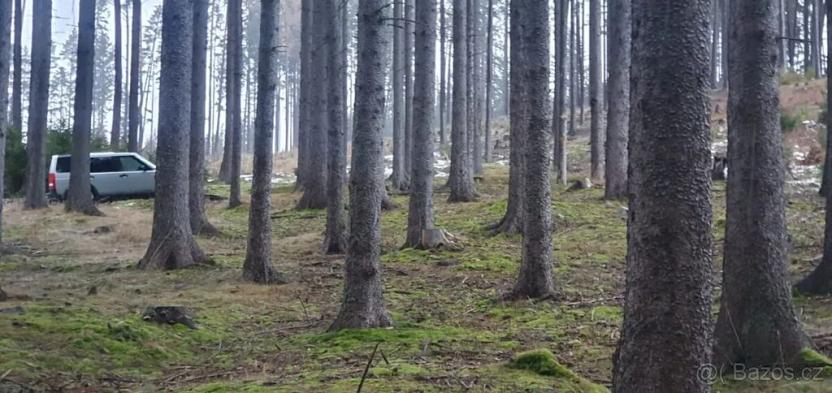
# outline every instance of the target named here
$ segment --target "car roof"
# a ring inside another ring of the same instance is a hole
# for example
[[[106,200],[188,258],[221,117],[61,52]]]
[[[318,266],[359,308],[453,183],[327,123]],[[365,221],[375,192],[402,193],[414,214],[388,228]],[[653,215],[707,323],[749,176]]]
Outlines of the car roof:
[[[138,154],[131,152],[94,152],[90,153],[91,158],[92,157],[101,157],[116,156],[129,155],[133,156]],[[63,154],[59,155],[56,155],[56,157],[69,157],[72,155],[68,154]]]

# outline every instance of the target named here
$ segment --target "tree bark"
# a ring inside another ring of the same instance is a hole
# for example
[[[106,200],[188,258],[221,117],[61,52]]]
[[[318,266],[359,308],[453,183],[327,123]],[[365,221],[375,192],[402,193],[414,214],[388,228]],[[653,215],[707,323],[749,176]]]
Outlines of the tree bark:
[[[600,62],[601,52],[601,42],[600,19],[601,17],[600,0],[590,0],[590,31],[589,44],[590,48],[589,63],[589,74],[590,114],[591,118],[590,122],[591,154],[591,178],[597,182],[604,178],[603,170],[604,166],[604,133],[601,127],[602,97],[601,92],[602,78]]]
[[[627,270],[627,282],[621,340],[614,359],[613,393],[677,393],[710,392],[709,382],[697,374],[700,368],[709,363],[712,250],[711,172],[708,81],[709,51],[708,40],[709,0],[670,2],[663,0],[632,0],[632,54],[630,150],[630,189]]]
[[[355,94],[355,123],[350,180],[349,239],[345,267],[346,271],[342,304],[338,315],[328,330],[333,331],[350,328],[370,328],[391,326],[392,322],[384,306],[381,265],[379,260],[381,236],[379,223],[383,187],[383,169],[382,165],[383,145],[382,132],[384,120],[385,92],[385,71],[388,66],[386,53],[389,49],[389,32],[385,31],[385,25],[389,16],[384,0],[359,0],[358,20],[357,64]]]
[[[523,41],[524,63],[522,79],[526,88],[528,121],[526,134],[527,138],[526,148],[524,205],[525,211],[522,263],[520,267],[518,279],[508,297],[513,299],[544,298],[555,296],[555,289],[552,275],[553,265],[550,181],[549,175],[552,137],[549,110],[551,104],[549,100],[549,12],[547,2],[527,2],[516,11],[523,14],[521,18],[514,19],[523,21]],[[512,31],[517,26],[512,23]]]
[[[234,49],[228,51],[234,53],[229,59],[228,65],[231,70],[228,89],[231,114],[230,120],[232,141],[231,146],[229,172],[230,191],[229,200],[229,208],[234,208],[241,205],[241,191],[240,186],[242,151],[242,103],[243,43],[242,0],[229,0],[229,16],[230,22],[228,30],[234,34],[229,35],[229,45]]]
[[[204,234],[211,236],[219,234],[217,230],[209,221],[205,213],[204,195],[205,159],[205,104],[206,64],[208,28],[208,0],[193,0],[193,42],[192,69],[190,126],[189,173],[189,195],[190,227],[194,235]]]
[[[325,44],[327,23],[322,6],[323,2],[316,1],[312,7],[311,16],[313,23],[309,60],[311,71],[310,80],[307,86],[310,90],[307,94],[310,107],[307,141],[308,145],[307,152],[309,154],[303,194],[297,205],[297,209],[323,209],[327,207],[327,170],[328,166],[327,147],[327,131],[328,123],[326,114],[327,100],[325,92],[326,86],[326,55]]]
[[[488,0],[487,17],[487,33],[486,46],[487,50],[486,61],[485,104],[485,126],[484,159],[486,163],[491,162],[492,158],[492,137],[491,126],[492,104],[492,73],[493,51],[493,16],[494,0]]]
[[[114,44],[114,64],[115,68],[114,79],[114,88],[112,118],[112,124],[110,142],[111,148],[118,151],[121,135],[121,112],[123,93],[122,45],[121,12],[121,0],[113,0],[114,4],[114,31],[115,35]]]
[[[14,32],[13,55],[13,71],[12,94],[12,101],[11,126],[22,132],[23,123],[22,122],[22,32],[24,12],[22,0],[14,0]]]
[[[9,113],[7,109],[9,105],[9,97],[8,93],[9,83],[9,76],[11,57],[11,48],[12,44],[11,29],[13,9],[13,2],[6,0],[0,3],[0,92],[4,92],[0,96],[0,174],[5,174],[5,149],[7,133],[11,125],[9,119]],[[3,247],[2,243],[3,239],[3,216],[4,200],[3,196],[5,191],[4,186],[4,181],[0,181],[0,252],[2,252]],[[0,299],[4,296],[2,289],[0,289]]]
[[[328,254],[340,254],[346,252],[346,226],[343,194],[346,172],[346,148],[344,137],[343,101],[347,98],[343,96],[343,75],[342,70],[346,65],[340,49],[341,33],[338,11],[340,0],[326,0],[323,4],[325,8],[326,44],[326,53],[327,101],[326,106],[328,119],[327,132],[328,153],[327,162],[327,216],[326,233],[323,245],[324,251]]]
[[[276,19],[279,0],[261,0],[261,6],[257,76],[257,96],[255,126],[254,160],[252,181],[251,204],[249,214],[249,234],[245,260],[243,266],[243,278],[248,281],[265,284],[272,283],[285,283],[286,279],[271,264],[271,222],[270,211],[272,163],[272,141],[275,124],[274,118],[277,84],[277,67],[278,45],[277,37],[278,27]]]
[[[404,52],[403,47],[404,26],[407,22],[403,20],[404,16],[403,11],[403,1],[395,1],[393,8],[394,15],[393,30],[393,46],[392,72],[391,77],[393,114],[392,112],[393,130],[393,165],[391,179],[393,190],[404,191],[408,189],[409,181],[405,165],[405,151],[404,114],[404,93],[403,84],[404,80],[403,69]]]
[[[452,138],[451,159],[449,179],[450,193],[449,202],[470,202],[476,199],[476,192],[473,178],[471,158],[469,153],[468,136],[468,88],[466,72],[468,68],[467,49],[467,7],[466,0],[453,0],[453,46],[454,50],[453,63],[453,79]]]
[[[526,141],[526,130],[528,126],[527,109],[527,87],[524,80],[526,62],[524,48],[525,24],[522,11],[523,5],[522,0],[511,0],[510,15],[510,42],[511,46],[510,57],[510,153],[508,195],[506,213],[502,219],[494,228],[494,233],[516,234],[523,232],[525,211],[524,204],[525,195]]]
[[[27,166],[25,182],[25,190],[24,209],[38,209],[47,207],[45,184],[47,174],[46,161],[46,143],[51,57],[51,32],[52,0],[33,0],[33,15],[31,65],[31,73],[29,87],[29,114],[27,134]]]
[[[605,199],[617,199],[626,197],[628,180],[627,167],[627,148],[630,107],[630,89],[631,7],[631,0],[609,0],[609,59],[608,63],[609,75],[607,86],[610,96],[608,104],[605,172]],[[716,36],[711,35],[715,42]]]
[[[439,139],[441,147],[446,145],[446,132],[445,128],[446,108],[447,91],[446,84],[447,79],[446,74],[446,67],[447,63],[446,52],[446,13],[445,0],[440,0],[440,78],[439,107]]]
[[[567,42],[567,25],[569,18],[569,5],[567,0],[555,0],[555,17],[557,18],[556,47],[556,73],[555,78],[556,86],[553,115],[554,155],[554,167],[556,174],[556,178],[559,183],[565,185],[567,182],[567,152],[566,148],[567,134],[565,119],[566,75],[568,71],[566,64]]]
[[[415,15],[415,71],[413,107],[414,142],[412,174],[412,184],[410,197],[407,233],[405,246],[426,249],[436,246],[423,241],[423,234],[434,229],[434,218],[432,201],[433,191],[433,161],[434,139],[432,134],[435,97],[436,5],[431,1],[417,1]]]
[[[301,0],[301,37],[299,81],[295,87],[297,99],[296,105],[297,129],[298,156],[296,190],[300,190],[305,187],[310,159],[308,151],[309,143],[310,113],[309,94],[311,90],[309,84],[313,77],[310,62],[310,56],[314,29],[312,17],[313,0]]]
[[[96,4],[94,0],[82,0],[79,5],[79,21],[76,69],[72,148],[70,171],[70,182],[65,205],[66,210],[91,215],[103,215],[94,205],[90,181],[90,139],[93,92],[94,64],[94,43],[96,30],[95,15]]]
[[[731,172],[728,178],[726,210],[725,255],[723,266],[723,290],[715,332],[714,361],[717,366],[729,366],[738,363],[753,367],[795,363],[808,342],[793,308],[786,264],[787,252],[782,134],[779,125],[779,86],[777,74],[776,7],[774,1],[734,0],[730,4],[729,23],[729,44],[731,61],[728,75],[730,86],[728,106],[728,166]]]
[[[142,118],[139,105],[139,75],[141,67],[141,0],[132,0],[131,46],[129,91],[128,140],[128,151],[133,152],[138,152],[140,147],[140,142],[138,136],[138,132]]]
[[[414,0],[404,0],[405,4],[404,10],[405,18],[404,24],[403,49],[404,84],[404,172],[407,179],[406,189],[410,188],[410,177],[412,165],[413,135],[413,91],[414,87],[413,78],[413,65],[414,31],[413,21],[414,19]]]
[[[139,267],[145,269],[175,269],[188,267],[201,262],[205,257],[192,235],[189,223],[188,192],[189,171],[188,167],[191,96],[193,13],[191,2],[165,0],[162,9],[162,36],[159,103],[160,110],[157,143],[157,168],[152,235],[146,254],[139,263]]]

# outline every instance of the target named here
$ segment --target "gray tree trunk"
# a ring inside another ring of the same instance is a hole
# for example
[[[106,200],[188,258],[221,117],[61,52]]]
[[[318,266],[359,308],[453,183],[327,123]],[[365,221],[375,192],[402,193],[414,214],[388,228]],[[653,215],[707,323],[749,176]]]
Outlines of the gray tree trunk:
[[[229,57],[228,66],[231,71],[228,90],[229,106],[231,112],[230,121],[226,120],[231,125],[231,146],[229,170],[230,193],[229,200],[229,207],[233,208],[241,205],[241,191],[240,186],[242,150],[242,100],[243,46],[242,0],[229,0],[229,15],[230,23],[228,29],[230,34],[228,43],[230,47],[229,54],[233,54]]]
[[[162,12],[162,36],[159,103],[159,121],[156,152],[158,163],[156,177],[154,212],[151,240],[145,255],[139,263],[139,267],[145,269],[175,269],[187,267],[201,262],[205,257],[192,235],[189,223],[188,190],[189,133],[190,129],[193,11],[191,2],[171,0],[164,0]]]
[[[468,105],[470,109],[469,116],[469,133],[471,142],[470,151],[471,155],[470,157],[473,167],[473,172],[481,175],[483,167],[482,115],[482,93],[481,62],[480,17],[481,5],[480,0],[471,0],[470,6],[467,14],[470,27],[470,35],[469,50],[470,56],[467,64],[470,75],[468,86],[470,93]]]
[[[726,210],[725,255],[723,266],[723,290],[715,332],[714,364],[728,366],[738,363],[752,367],[794,364],[800,360],[800,351],[810,345],[794,310],[786,263],[788,258],[784,190],[785,176],[782,135],[779,124],[779,84],[777,74],[777,8],[774,1],[732,0],[730,7],[729,22],[730,52],[728,118],[728,166],[731,172],[728,178]]]
[[[329,330],[334,331],[351,328],[389,327],[392,323],[384,305],[381,264],[379,260],[381,239],[380,226],[381,203],[384,186],[382,161],[383,149],[382,131],[384,122],[385,92],[385,72],[388,66],[386,53],[389,49],[389,33],[385,27],[389,14],[384,0],[359,0],[358,18],[357,65],[355,91],[355,126],[353,134],[353,149],[350,178],[349,240],[345,266],[346,271],[342,304],[338,315]]]
[[[528,124],[526,132],[527,140],[526,147],[524,207],[525,211],[522,263],[520,267],[518,279],[508,297],[514,299],[543,298],[555,296],[555,289],[553,279],[552,231],[550,181],[549,173],[551,162],[551,143],[552,139],[549,109],[551,105],[549,95],[549,12],[547,2],[527,2],[516,11],[524,14],[516,21],[523,20],[523,40],[524,64],[522,78],[526,91]],[[512,30],[517,26],[512,23]]]
[[[413,81],[413,65],[414,31],[413,21],[414,17],[414,0],[404,0],[405,4],[404,11],[405,15],[403,43],[403,51],[404,81],[404,168],[408,182],[405,189],[410,189],[409,177],[412,172],[413,128],[413,90],[414,86]]]
[[[712,253],[711,169],[708,84],[709,60],[708,31],[710,0],[671,2],[663,0],[632,0],[632,69],[635,74],[631,79],[630,184],[627,272],[623,326],[619,346],[614,358],[613,393],[706,393],[710,391],[709,382],[698,373],[709,362]]]
[[[558,182],[564,185],[567,183],[567,152],[566,148],[567,136],[567,132],[565,120],[566,76],[568,70],[566,62],[567,44],[567,25],[569,18],[569,5],[567,0],[555,0],[555,17],[557,18],[556,53],[556,74],[555,76],[556,86],[553,115],[554,154],[553,154],[556,177]]]
[[[258,56],[257,81],[257,96],[255,126],[254,158],[249,226],[249,234],[245,260],[243,266],[243,279],[259,283],[286,283],[285,277],[273,268],[271,261],[271,226],[270,209],[271,205],[272,143],[274,127],[275,98],[277,87],[277,67],[278,45],[277,37],[278,27],[276,19],[279,0],[261,0],[260,35]]]
[[[5,149],[7,133],[10,126],[8,109],[9,100],[8,90],[9,86],[9,76],[11,56],[11,29],[13,9],[13,4],[10,0],[5,0],[0,3],[0,92],[4,92],[0,96],[0,174],[5,174]],[[2,252],[3,228],[4,188],[4,181],[0,181],[0,252]],[[2,289],[0,289],[0,298],[3,294]]]
[[[605,198],[610,199],[624,198],[627,194],[628,175],[627,170],[627,146],[629,126],[630,102],[630,88],[631,4],[631,0],[609,0],[609,59],[608,63],[609,75],[607,86],[609,93],[607,120],[607,137],[605,147],[605,179],[606,183],[605,192]]]
[[[326,232],[323,247],[327,254],[340,254],[346,251],[346,220],[343,195],[346,172],[346,149],[344,137],[343,101],[347,98],[343,96],[343,76],[342,69],[346,66],[339,45],[342,38],[338,10],[341,0],[326,0],[323,4],[325,9],[326,43],[325,48],[327,98],[326,107],[328,119],[327,126],[327,141],[328,145],[327,164],[327,217]]]
[[[446,13],[445,0],[440,0],[440,78],[439,107],[439,138],[441,147],[446,145],[446,134],[445,125],[447,92],[446,83],[447,79],[446,74],[446,67],[447,63],[446,54]]]
[[[466,72],[468,68],[467,49],[467,7],[466,0],[453,0],[453,48],[455,56],[453,56],[453,95],[451,149],[451,159],[449,179],[450,193],[449,202],[467,202],[475,200],[477,196],[474,183],[468,143],[468,96],[468,88]]]
[[[14,32],[13,55],[13,68],[11,126],[22,132],[22,36],[22,31],[24,15],[22,0],[14,0]]]
[[[92,215],[101,215],[100,211],[94,206],[90,180],[90,140],[92,109],[94,68],[94,43],[96,31],[95,15],[96,7],[96,0],[82,0],[79,5],[79,21],[76,69],[72,148],[70,172],[70,183],[65,205],[66,210]]]
[[[486,58],[485,107],[485,127],[484,158],[485,162],[491,162],[492,158],[492,137],[491,126],[492,104],[492,73],[493,51],[493,16],[494,0],[488,0],[487,17],[487,37],[486,41],[487,53]]]
[[[422,240],[427,237],[422,235],[434,229],[434,218],[432,201],[433,193],[433,152],[434,148],[433,121],[435,98],[435,60],[436,38],[436,6],[434,1],[416,1],[415,20],[415,86],[413,102],[413,140],[412,183],[409,207],[406,247],[421,248],[431,248],[435,245]]]
[[[516,234],[523,232],[525,211],[524,205],[525,181],[526,130],[528,126],[527,107],[527,86],[525,86],[525,71],[524,33],[525,23],[522,10],[523,6],[522,0],[511,0],[510,15],[510,41],[511,46],[510,57],[510,155],[508,194],[506,213],[502,219],[494,228],[494,233]]]
[[[591,153],[591,178],[597,182],[604,178],[604,133],[601,126],[602,98],[601,94],[602,74],[600,62],[601,52],[601,32],[600,25],[601,11],[600,0],[589,0],[590,14],[590,30],[589,45],[590,49],[589,58],[589,87],[590,113],[591,119],[590,123]]]
[[[141,0],[132,0],[131,47],[129,92],[128,137],[128,151],[133,152],[138,152],[140,147],[140,142],[138,136],[138,132],[142,118],[139,105],[139,75],[141,67]]]
[[[27,133],[27,167],[25,181],[25,191],[24,208],[29,209],[47,208],[45,185],[47,175],[46,160],[46,142],[51,56],[51,32],[52,0],[33,0],[32,50],[31,55],[31,72],[29,88],[29,115]]]
[[[811,274],[798,282],[795,288],[798,292],[808,294],[827,294],[832,293],[832,193],[824,193],[826,197],[825,218],[825,227],[823,248],[823,256],[821,262]],[[832,91],[832,78],[827,78],[827,100],[826,105],[827,113],[832,113],[832,100],[829,99],[829,92]],[[832,1],[826,1],[826,14],[828,18],[832,16]],[[827,129],[832,129],[832,116],[826,116],[826,125]],[[827,23],[827,36],[832,37],[832,23]],[[832,57],[827,56],[827,70],[832,70]],[[827,40],[827,53],[832,53],[832,40]],[[827,152],[832,151],[829,147],[827,143]],[[825,168],[829,168],[829,162],[828,160]],[[831,155],[827,154],[827,161]],[[824,176],[830,171],[825,171]]]
[[[214,226],[210,224],[205,213],[204,194],[205,160],[205,105],[206,61],[208,37],[208,0],[193,0],[193,40],[191,98],[190,126],[189,175],[189,198],[190,226],[193,234],[215,235],[219,233]]]
[[[323,2],[315,1],[311,11],[311,17],[313,21],[310,54],[311,79],[308,85],[308,100],[310,107],[307,141],[308,145],[307,153],[309,154],[303,194],[297,205],[297,209],[323,209],[327,207],[327,170],[328,166],[327,147],[327,98],[325,92],[327,88],[326,79],[326,53],[325,46],[327,25],[323,10]]]
[[[296,191],[305,188],[309,163],[310,162],[308,150],[310,115],[309,94],[311,90],[309,86],[310,82],[313,77],[310,61],[310,55],[312,48],[312,38],[314,30],[312,16],[313,0],[301,0],[301,37],[299,82],[295,89],[297,94],[297,129],[296,127],[298,150],[297,173]]]
[[[396,1],[393,7],[394,19],[399,19],[393,22],[393,57],[392,61],[393,65],[391,77],[392,83],[392,104],[393,108],[392,119],[393,123],[392,127],[393,131],[392,141],[393,145],[393,165],[391,179],[393,190],[403,191],[408,189],[409,180],[405,165],[405,151],[404,114],[403,63],[404,57],[403,46],[404,26],[407,22],[403,20],[404,16],[403,11],[404,7],[402,1]]]
[[[121,134],[121,122],[123,91],[122,45],[121,0],[113,0],[114,4],[114,31],[115,35],[114,44],[114,65],[115,69],[114,78],[114,87],[111,136],[110,141],[110,145],[114,150],[118,150],[120,144]]]

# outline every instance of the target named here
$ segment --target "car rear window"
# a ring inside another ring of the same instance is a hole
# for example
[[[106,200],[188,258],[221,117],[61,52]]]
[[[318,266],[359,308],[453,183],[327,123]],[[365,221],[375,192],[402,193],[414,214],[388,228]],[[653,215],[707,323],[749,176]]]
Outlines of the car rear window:
[[[56,167],[56,171],[59,173],[69,173],[71,170],[71,161],[70,157],[59,157],[57,160]]]

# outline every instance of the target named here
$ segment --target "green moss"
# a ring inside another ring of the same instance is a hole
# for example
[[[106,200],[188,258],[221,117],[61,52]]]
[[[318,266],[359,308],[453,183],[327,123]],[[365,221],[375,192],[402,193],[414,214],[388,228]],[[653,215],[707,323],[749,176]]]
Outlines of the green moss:
[[[832,367],[832,362],[829,358],[822,354],[810,348],[805,348],[799,352],[799,360],[801,364],[807,367]]]
[[[556,359],[553,353],[547,349],[537,349],[518,354],[515,358],[510,361],[508,366],[512,368],[530,371],[541,375],[554,377],[573,378],[577,376],[567,368],[561,365]]]

